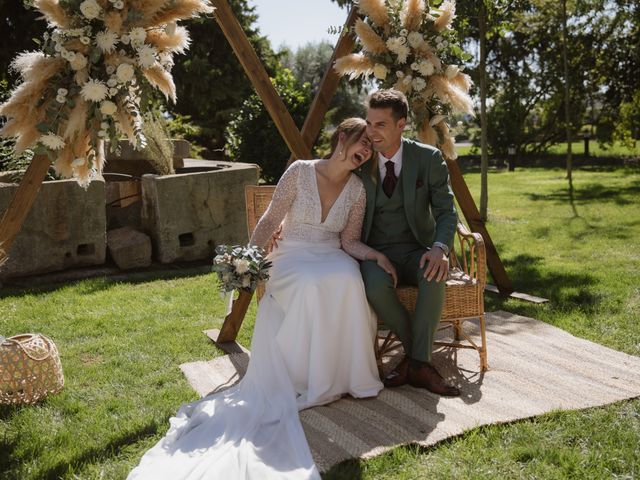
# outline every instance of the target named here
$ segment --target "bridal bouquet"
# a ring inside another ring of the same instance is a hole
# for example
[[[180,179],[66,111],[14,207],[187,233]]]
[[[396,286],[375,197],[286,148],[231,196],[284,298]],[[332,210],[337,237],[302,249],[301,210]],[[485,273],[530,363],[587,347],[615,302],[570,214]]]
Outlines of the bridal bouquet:
[[[253,292],[256,288],[259,282],[268,280],[269,276],[268,271],[271,266],[271,262],[266,259],[265,251],[261,248],[256,246],[233,246],[221,245],[215,248],[217,254],[214,258],[212,271],[217,273],[220,284],[221,294],[223,295],[234,290],[243,290],[247,292]]]
[[[22,79],[9,100],[0,106],[0,115],[8,117],[0,135],[16,137],[16,148],[18,152],[31,147],[40,155],[47,155],[53,162],[57,172],[66,177],[74,176],[85,187],[94,175],[101,172],[104,161],[104,141],[108,139],[112,146],[116,146],[120,137],[125,136],[135,148],[142,148],[146,144],[142,129],[142,111],[145,107],[145,96],[150,87],[159,89],[168,99],[176,100],[176,91],[171,72],[174,54],[185,52],[189,44],[188,31],[178,21],[214,11],[207,0],[35,0],[32,5],[41,12],[48,23],[49,29],[39,43],[41,51],[20,53],[12,63],[12,68],[20,73]]]
[[[338,59],[335,64],[336,71],[341,75],[348,75],[352,78],[373,76],[385,88],[393,88],[402,92],[407,96],[419,139],[423,142],[438,147],[447,158],[453,159],[457,157],[452,136],[447,121],[454,111],[474,115],[473,104],[468,94],[471,84],[470,77],[462,71],[460,63],[471,58],[461,48],[451,24],[455,16],[455,0],[360,0],[358,4],[359,11],[366,18],[357,20],[355,27],[355,33],[363,52],[346,55]]]

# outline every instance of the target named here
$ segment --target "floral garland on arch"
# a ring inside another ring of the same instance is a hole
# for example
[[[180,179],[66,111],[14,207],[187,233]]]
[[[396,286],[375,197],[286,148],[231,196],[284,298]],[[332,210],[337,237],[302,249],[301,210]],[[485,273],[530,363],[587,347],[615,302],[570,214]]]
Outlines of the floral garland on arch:
[[[340,76],[348,75],[353,78],[374,76],[384,88],[393,88],[404,93],[407,97],[419,140],[439,148],[448,159],[457,159],[454,143],[447,120],[455,111],[474,115],[473,103],[468,93],[472,83],[470,78],[458,64],[470,58],[459,46],[451,24],[455,16],[455,1],[449,0],[428,2],[424,0],[359,0],[358,7],[365,20],[358,19],[354,29],[363,52],[343,56],[336,61],[335,67]]]
[[[108,139],[115,148],[121,135],[126,137],[135,148],[143,148],[146,142],[142,130],[141,94],[149,86],[159,89],[167,99],[176,100],[176,93],[171,71],[174,53],[184,53],[190,44],[187,29],[176,23],[200,14],[213,12],[208,0],[34,0],[33,4],[48,22],[48,30],[44,35],[40,51],[18,54],[11,67],[20,73],[22,81],[4,104],[0,105],[0,114],[8,117],[0,135],[16,138],[16,152],[33,147],[35,153],[48,156],[54,163],[55,170],[64,177],[75,177],[80,184],[86,186],[95,175],[101,173],[104,162],[104,140]]]

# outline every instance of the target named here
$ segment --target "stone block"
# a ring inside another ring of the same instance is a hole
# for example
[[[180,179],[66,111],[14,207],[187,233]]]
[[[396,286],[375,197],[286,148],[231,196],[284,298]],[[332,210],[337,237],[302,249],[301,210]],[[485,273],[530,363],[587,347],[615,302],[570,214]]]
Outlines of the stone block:
[[[155,258],[164,263],[212,258],[216,246],[220,244],[242,244],[248,241],[246,222],[244,189],[245,185],[256,185],[259,177],[259,167],[253,164],[224,162],[215,162],[215,166],[208,169],[198,168],[198,172],[163,176],[145,174],[142,178],[142,220],[143,228],[152,238]]]
[[[143,268],[151,265],[152,255],[152,246],[150,237],[143,233],[135,230],[129,227],[124,227],[113,230],[107,231],[107,244],[111,257],[119,268],[124,270],[135,268]]]
[[[105,190],[104,179],[93,180],[86,190],[79,186],[75,180],[48,181],[43,183],[34,203],[9,252],[9,258],[6,264],[0,267],[0,279],[45,273],[70,268],[104,264],[106,252],[106,235]],[[10,183],[0,183],[0,216],[4,214],[19,185]]]

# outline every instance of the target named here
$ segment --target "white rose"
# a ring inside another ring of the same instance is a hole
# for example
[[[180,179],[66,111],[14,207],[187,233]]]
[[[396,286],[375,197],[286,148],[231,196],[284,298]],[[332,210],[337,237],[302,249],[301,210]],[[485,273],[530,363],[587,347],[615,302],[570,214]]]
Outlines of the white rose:
[[[377,63],[374,67],[373,72],[375,77],[381,80],[385,80],[385,79],[387,75],[388,71],[387,67],[382,64]]]
[[[100,5],[98,4],[96,0],[84,0],[80,5],[80,9],[82,13],[86,18],[90,20],[98,17],[100,13],[101,9]]]
[[[115,87],[116,86],[118,82],[116,77],[110,77],[107,81],[107,86],[111,87]]]
[[[122,83],[125,83],[131,80],[134,76],[134,69],[132,65],[125,63],[118,65],[116,72],[117,79]]]
[[[68,94],[68,90],[64,88],[60,88],[57,90],[57,94],[62,96],[66,96]]]
[[[416,48],[420,46],[423,43],[424,39],[422,35],[418,32],[412,32],[408,35],[407,39],[411,47]]]
[[[234,265],[237,273],[242,274],[246,273],[249,269],[249,263],[247,260],[243,259],[239,259],[234,261]]]
[[[63,95],[58,95],[57,94],[56,99],[57,102],[62,104],[66,102],[66,97]]]
[[[115,103],[111,101],[107,100],[104,101],[100,103],[100,112],[104,115],[110,116],[114,114],[117,110],[117,107]]]
[[[107,65],[106,69],[106,73],[110,75],[114,74],[115,71],[115,67],[112,65]]]
[[[249,287],[251,283],[250,277],[247,275],[248,276],[243,276],[242,283],[242,287],[245,288]]]
[[[79,53],[76,53],[72,61],[70,61],[70,65],[72,69],[76,71],[81,70],[85,68],[87,64],[87,59],[83,54]]]
[[[425,87],[426,89],[426,83],[424,79],[423,78],[417,77],[418,78],[414,78],[412,82],[412,86],[415,91],[422,91]]]

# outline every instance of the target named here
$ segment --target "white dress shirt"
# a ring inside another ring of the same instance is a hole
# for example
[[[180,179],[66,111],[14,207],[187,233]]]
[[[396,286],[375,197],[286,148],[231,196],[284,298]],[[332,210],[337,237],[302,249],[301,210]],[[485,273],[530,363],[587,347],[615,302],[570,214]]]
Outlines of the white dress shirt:
[[[402,142],[400,146],[394,155],[390,159],[386,158],[382,153],[378,153],[379,157],[378,167],[379,167],[380,178],[384,179],[386,175],[386,168],[385,163],[390,160],[394,163],[394,171],[396,178],[399,178],[400,173],[402,165],[402,157],[403,147]]]

